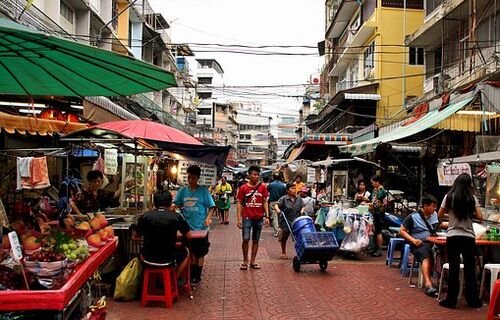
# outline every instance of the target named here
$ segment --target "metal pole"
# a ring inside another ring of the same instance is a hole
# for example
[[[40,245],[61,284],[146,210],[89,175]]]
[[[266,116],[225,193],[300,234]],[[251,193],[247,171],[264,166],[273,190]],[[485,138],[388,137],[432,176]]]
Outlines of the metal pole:
[[[403,51],[404,51],[403,56],[403,60],[402,81],[402,107],[405,108],[406,106],[406,73],[407,53],[407,49],[405,40],[406,36],[406,0],[404,0],[403,5],[403,45],[404,43]]]
[[[134,145],[134,181],[135,189],[134,193],[135,195],[135,214],[137,214],[138,204],[138,195],[137,176],[137,142],[135,142]]]
[[[124,202],[125,204],[125,189],[126,169],[126,154],[124,153],[122,153],[122,170],[121,176],[122,174],[120,189],[121,193],[120,194],[120,207],[125,207]]]

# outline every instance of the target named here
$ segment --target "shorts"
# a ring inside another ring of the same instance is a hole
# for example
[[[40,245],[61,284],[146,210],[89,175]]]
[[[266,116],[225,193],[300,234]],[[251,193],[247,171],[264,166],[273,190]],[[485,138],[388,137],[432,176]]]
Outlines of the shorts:
[[[414,255],[417,261],[421,262],[422,261],[428,258],[433,259],[433,244],[429,242],[423,242],[421,246],[417,247],[411,246],[411,251]]]
[[[383,211],[382,213],[378,212],[374,212],[372,215],[373,219],[374,233],[375,235],[380,234],[382,233],[382,229],[384,222],[385,213]]]
[[[177,266],[182,263],[187,256],[188,252],[186,248],[184,247],[180,247],[175,249],[174,253],[172,258],[168,259],[157,257],[144,257],[141,253],[141,262],[144,267],[163,267],[174,262]]]
[[[278,241],[287,241],[290,235],[290,232],[288,230],[280,229],[278,232],[278,237],[277,235]]]
[[[250,240],[250,234],[252,234],[252,241],[259,241],[264,219],[262,218],[257,220],[253,220],[246,218],[243,219],[242,230],[242,234],[243,240],[247,241]]]
[[[199,258],[203,257],[208,254],[210,245],[210,243],[208,239],[208,235],[204,238],[197,238],[191,239],[190,244],[190,248],[191,252],[195,257]]]

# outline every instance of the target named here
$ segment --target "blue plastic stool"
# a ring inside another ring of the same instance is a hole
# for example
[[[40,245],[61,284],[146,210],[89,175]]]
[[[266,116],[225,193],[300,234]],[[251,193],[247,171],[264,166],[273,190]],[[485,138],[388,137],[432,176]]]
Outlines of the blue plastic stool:
[[[405,241],[403,238],[392,238],[389,240],[388,249],[387,247],[386,266],[391,267],[394,262],[396,262],[400,263],[403,257],[403,256]],[[400,251],[400,255],[399,258],[395,258],[393,254],[397,251]]]
[[[416,271],[418,272],[418,268],[417,265],[410,264],[409,262],[410,254],[411,254],[410,250],[410,246],[409,244],[405,244],[401,262],[400,270],[401,276],[408,276],[410,272],[410,270]],[[417,270],[414,270],[414,268],[417,268]]]

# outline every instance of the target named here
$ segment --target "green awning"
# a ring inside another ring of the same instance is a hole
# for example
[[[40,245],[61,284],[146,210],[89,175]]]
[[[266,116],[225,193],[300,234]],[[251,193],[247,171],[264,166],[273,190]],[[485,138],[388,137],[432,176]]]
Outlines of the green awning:
[[[400,126],[395,128],[389,132],[375,138],[358,143],[339,147],[340,152],[349,153],[353,156],[360,155],[374,151],[378,144],[394,141],[405,138],[418,133],[424,130],[432,127],[444,120],[472,102],[476,98],[473,96],[451,105],[440,111],[437,109],[429,112],[424,116],[418,120],[406,126]]]
[[[141,93],[160,90],[177,85],[173,74],[153,65],[133,58],[32,30],[24,26],[9,20],[0,18],[0,94],[43,96],[47,95],[60,96],[126,96]]]

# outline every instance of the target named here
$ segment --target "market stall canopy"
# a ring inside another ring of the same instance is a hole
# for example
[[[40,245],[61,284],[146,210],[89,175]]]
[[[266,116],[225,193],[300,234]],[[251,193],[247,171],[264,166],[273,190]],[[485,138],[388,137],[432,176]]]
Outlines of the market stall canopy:
[[[53,135],[54,133],[61,134],[67,134],[79,130],[87,128],[86,124],[55,120],[41,119],[31,117],[11,115],[6,113],[0,112],[0,128],[6,132],[12,134],[16,133],[21,134],[27,134],[44,136],[49,135]]]
[[[456,103],[450,105],[444,109],[437,109],[429,112],[417,120],[407,125],[402,124],[389,132],[383,134],[378,137],[361,142],[349,145],[342,146],[338,147],[341,152],[349,153],[352,155],[359,155],[373,151],[377,146],[379,144],[394,141],[408,137],[418,133],[426,129],[431,128],[471,103],[472,103],[476,96],[472,96]]]
[[[500,151],[492,151],[494,152],[490,152],[482,153],[466,156],[454,158],[440,159],[439,161],[443,163],[464,163],[483,162],[487,162],[500,161]]]
[[[321,161],[317,161],[312,163],[311,166],[316,167],[320,167],[322,166],[327,167],[342,163],[351,162],[361,162],[365,163],[370,164],[379,168],[381,168],[381,166],[374,162],[369,161],[361,158],[356,157],[344,159],[333,159],[329,157],[326,159]]]
[[[175,128],[151,121],[143,120],[127,120],[125,121],[115,121],[102,123],[89,128],[89,130],[101,130],[113,132],[122,136],[135,139],[138,138],[148,140],[196,145],[202,145],[201,142],[190,135],[182,131]]]
[[[133,58],[61,38],[30,29],[8,19],[0,18],[0,93],[13,95],[50,96],[126,96],[146,92],[157,91],[177,85],[173,74],[155,66]]]
[[[86,129],[77,131],[62,138],[61,141],[71,142],[85,142],[100,138],[100,142],[110,139],[110,141],[118,139],[130,139],[130,142],[145,142],[150,145],[154,146],[157,150],[169,152],[179,155],[178,160],[183,159],[216,165],[222,173],[230,148],[229,146],[215,146],[205,145],[193,137],[177,129],[161,124],[150,121],[142,120],[130,120],[126,121],[116,121],[99,124]]]

